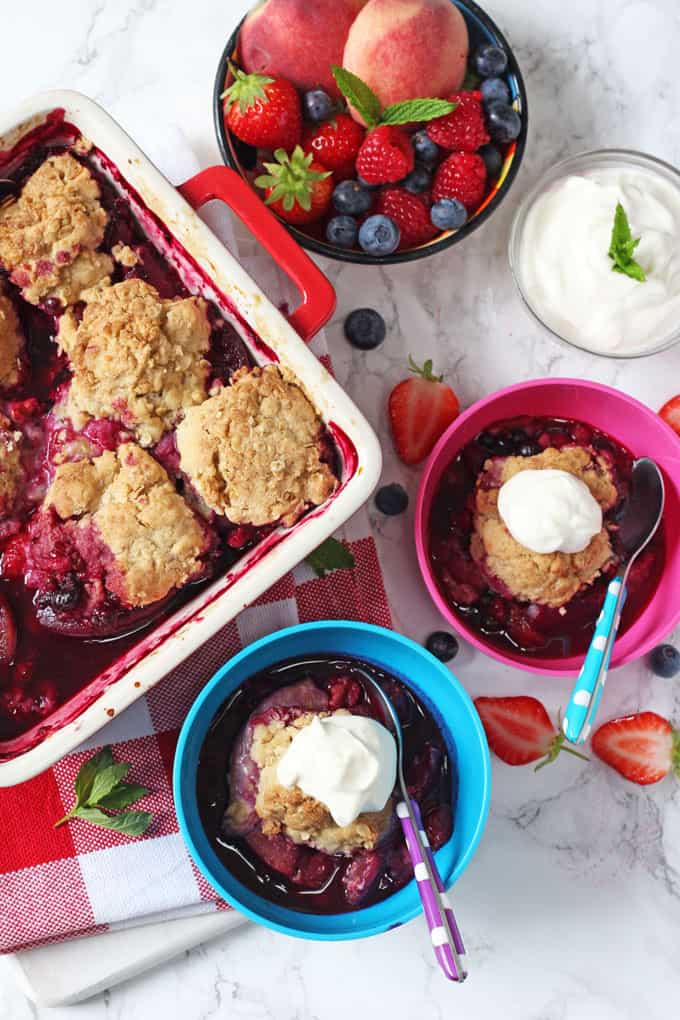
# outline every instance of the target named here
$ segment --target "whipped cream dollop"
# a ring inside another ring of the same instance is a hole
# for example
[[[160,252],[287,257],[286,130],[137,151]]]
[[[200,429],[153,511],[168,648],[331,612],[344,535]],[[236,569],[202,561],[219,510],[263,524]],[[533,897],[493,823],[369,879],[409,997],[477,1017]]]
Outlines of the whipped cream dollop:
[[[602,510],[585,483],[570,473],[559,469],[528,469],[519,472],[501,486],[498,495],[498,512],[511,535],[519,544],[536,553],[576,553],[585,549],[602,527]]]
[[[279,783],[287,788],[296,785],[306,794],[324,804],[337,825],[343,827],[349,825],[363,812],[383,810],[394,788],[397,762],[395,740],[386,728],[373,719],[349,714],[335,714],[327,717],[315,716],[311,723],[298,732],[278,763],[277,776]]]
[[[643,169],[611,168],[567,176],[553,184],[535,201],[525,220],[519,253],[519,265],[522,287],[535,311],[550,328],[567,339],[598,353],[626,355],[651,350],[677,329],[680,318],[680,190],[659,173]],[[608,256],[617,201],[624,206],[634,238],[641,238],[633,256],[647,275],[644,283],[612,270],[613,262]]]

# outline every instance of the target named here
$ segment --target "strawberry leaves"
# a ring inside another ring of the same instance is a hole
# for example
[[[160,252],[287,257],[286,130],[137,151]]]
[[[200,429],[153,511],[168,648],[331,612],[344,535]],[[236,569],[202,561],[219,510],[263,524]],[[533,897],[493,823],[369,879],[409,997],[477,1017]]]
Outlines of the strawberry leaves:
[[[267,189],[269,192],[265,200],[266,204],[272,204],[281,200],[285,211],[290,211],[296,203],[306,212],[312,208],[313,187],[316,182],[323,180],[331,175],[330,171],[319,171],[311,169],[311,165],[314,160],[313,152],[306,155],[299,144],[290,155],[283,149],[277,149],[274,153],[275,163],[265,162],[264,166],[268,173],[257,177],[254,183],[259,188]]]
[[[339,66],[333,66],[332,73],[337,85],[347,101],[360,115],[369,129],[382,125],[400,125],[431,120],[452,113],[457,104],[447,100],[435,98],[419,98],[389,105],[383,110],[379,99],[366,83],[353,73]]]
[[[151,813],[143,811],[124,811],[119,814],[107,814],[106,812],[125,808],[146,796],[150,790],[138,784],[127,784],[123,782],[131,767],[129,763],[115,763],[110,746],[106,747],[82,764],[75,781],[75,803],[63,818],[55,823],[56,828],[75,818],[103,828],[112,829],[130,837],[139,836],[146,832],[154,818]]]

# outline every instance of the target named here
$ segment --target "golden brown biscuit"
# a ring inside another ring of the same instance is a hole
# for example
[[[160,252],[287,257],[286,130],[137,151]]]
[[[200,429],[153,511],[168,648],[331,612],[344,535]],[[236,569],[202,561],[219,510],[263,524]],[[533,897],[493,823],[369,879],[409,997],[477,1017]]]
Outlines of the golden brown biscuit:
[[[10,512],[15,501],[23,478],[23,470],[21,460],[21,433],[13,428],[11,422],[4,415],[0,414],[0,516]]]
[[[19,321],[13,303],[4,292],[0,281],[0,389],[12,387],[19,381],[20,371],[20,354],[23,344],[23,340]]]

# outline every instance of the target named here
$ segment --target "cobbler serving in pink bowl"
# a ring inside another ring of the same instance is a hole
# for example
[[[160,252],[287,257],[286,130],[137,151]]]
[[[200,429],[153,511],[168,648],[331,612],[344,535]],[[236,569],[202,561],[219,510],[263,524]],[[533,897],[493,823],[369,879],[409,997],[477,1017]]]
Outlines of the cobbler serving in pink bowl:
[[[662,527],[632,569],[612,666],[620,665],[646,652],[670,632],[680,616],[680,608],[672,594],[680,580],[680,556],[671,538],[680,523],[680,450],[677,437],[650,409],[614,389],[578,380],[545,380],[518,384],[481,401],[460,416],[439,441],[426,466],[419,493],[416,520],[416,538],[420,568],[432,598],[448,621],[475,645],[500,661],[539,673],[572,674],[579,670],[605,597],[607,586],[621,564],[622,552],[617,526],[628,500],[632,467],[636,457],[649,456],[660,465],[666,482],[667,498]],[[543,548],[534,522],[551,522],[573,498],[571,526],[583,509],[592,526],[575,543],[570,535]],[[523,488],[525,505],[510,505],[510,493]],[[558,485],[557,504],[548,505],[550,483]]]

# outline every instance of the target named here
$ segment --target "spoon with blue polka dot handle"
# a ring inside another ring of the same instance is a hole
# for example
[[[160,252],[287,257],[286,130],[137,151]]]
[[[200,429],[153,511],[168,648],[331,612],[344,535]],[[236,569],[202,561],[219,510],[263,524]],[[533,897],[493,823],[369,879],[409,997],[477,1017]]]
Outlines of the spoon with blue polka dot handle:
[[[610,582],[592,640],[571,696],[562,724],[566,738],[572,743],[581,744],[587,739],[598,707],[620,621],[621,613],[627,594],[627,582],[632,565],[651,540],[659,527],[663,513],[665,494],[663,478],[657,465],[650,458],[642,458],[634,462],[630,486],[630,494],[618,525],[619,544],[623,549],[621,569],[615,579]]]
[[[377,695],[383,708],[386,720],[391,726],[397,747],[397,778],[401,799],[397,805],[396,812],[401,825],[410,858],[436,958],[442,971],[449,980],[459,982],[466,980],[467,972],[461,960],[465,950],[453,911],[449,902],[425,831],[417,802],[409,796],[403,770],[403,739],[400,721],[391,700],[372,676],[355,664],[352,669],[359,674]]]

